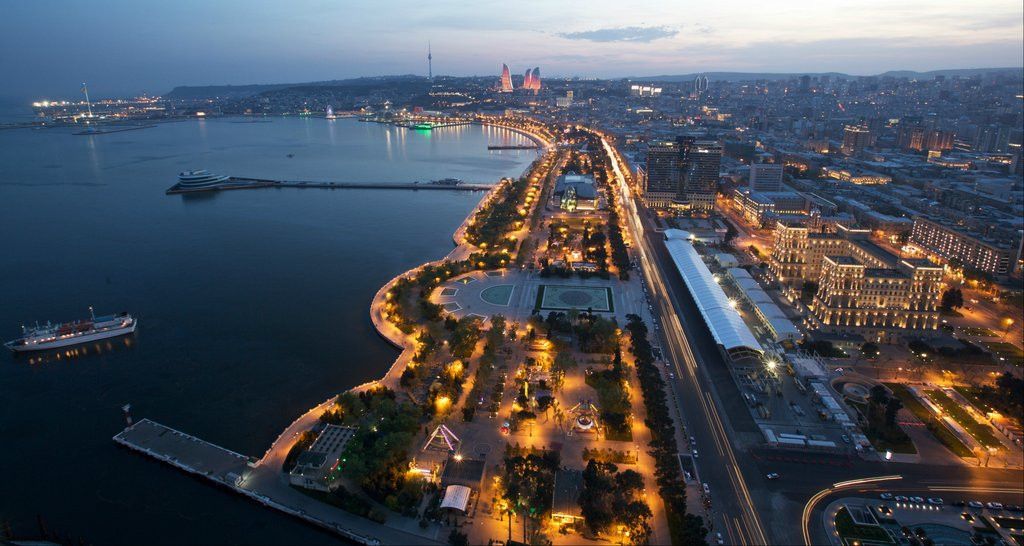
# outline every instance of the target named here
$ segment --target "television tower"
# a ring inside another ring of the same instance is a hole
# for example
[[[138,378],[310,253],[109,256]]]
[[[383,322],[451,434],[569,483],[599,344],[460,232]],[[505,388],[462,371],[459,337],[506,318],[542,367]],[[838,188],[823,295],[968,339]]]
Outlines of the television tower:
[[[428,80],[432,80],[432,55],[430,43],[428,40]]]

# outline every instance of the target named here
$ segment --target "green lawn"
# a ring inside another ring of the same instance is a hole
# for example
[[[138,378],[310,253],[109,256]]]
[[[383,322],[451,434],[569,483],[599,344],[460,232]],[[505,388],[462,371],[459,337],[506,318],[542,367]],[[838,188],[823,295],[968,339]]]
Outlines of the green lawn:
[[[903,403],[904,407],[910,411],[920,420],[928,425],[928,430],[946,447],[957,456],[964,457],[969,457],[974,455],[968,447],[943,424],[937,421],[932,412],[922,405],[904,385],[896,383],[887,383],[885,384]]]
[[[963,327],[961,330],[963,334],[971,336],[984,337],[997,337],[1000,335],[990,329],[982,327]]]
[[[952,418],[972,435],[978,442],[987,447],[1001,447],[1001,443],[994,435],[991,428],[987,425],[976,421],[967,411],[941,390],[929,390],[925,393]]]
[[[881,453],[888,450],[894,453],[909,454],[916,454],[917,450],[911,439],[904,434],[904,440],[897,442],[891,442],[879,435],[878,431],[868,425],[861,428],[876,451]],[[849,401],[847,403],[859,410],[862,415],[867,415],[867,405]],[[895,427],[899,428],[898,423]],[[902,434],[902,429],[899,430]]]
[[[995,359],[999,362],[1006,362],[1019,367],[1024,365],[1024,351],[1012,344],[1004,342],[985,342],[981,344],[993,353]]]
[[[847,543],[851,543],[851,539],[856,539],[867,540],[879,543],[888,544],[895,544],[890,536],[883,528],[875,526],[859,525],[854,522],[852,517],[844,506],[838,511],[835,518],[836,530]]]

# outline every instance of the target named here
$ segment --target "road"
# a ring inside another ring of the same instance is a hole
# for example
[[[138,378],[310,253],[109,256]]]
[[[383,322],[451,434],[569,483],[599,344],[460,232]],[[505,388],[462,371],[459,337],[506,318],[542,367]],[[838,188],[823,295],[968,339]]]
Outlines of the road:
[[[712,506],[708,523],[714,532],[721,532],[729,544],[766,544],[770,542],[760,519],[748,481],[758,489],[764,488],[749,460],[741,462],[736,456],[732,443],[738,425],[745,434],[756,434],[756,428],[710,334],[704,326],[692,298],[678,279],[674,287],[668,272],[678,277],[673,265],[666,267],[667,251],[651,224],[643,225],[647,217],[632,196],[616,159],[612,163],[617,176],[627,226],[638,253],[656,316],[663,316],[662,327],[654,329],[664,341],[663,347],[673,367],[675,379],[669,381],[669,395],[679,414],[677,423],[687,422],[687,434],[696,440],[695,446],[688,446],[688,439],[682,439],[679,452],[686,453],[696,447],[699,455],[695,461],[700,481],[710,486]],[[734,424],[723,418],[718,408],[724,408],[746,419]],[[793,543],[798,535],[773,537],[772,543]],[[614,158],[618,157],[605,140],[606,151]],[[721,397],[732,403],[723,405]]]
[[[675,374],[669,394],[687,431],[696,441],[696,446],[686,446],[687,439],[681,439],[681,453],[696,447],[700,456],[695,460],[700,480],[710,486],[713,510],[708,521],[714,532],[721,532],[727,544],[805,544],[805,532],[810,534],[810,544],[829,544],[821,519],[820,508],[828,504],[828,492],[817,497],[825,503],[809,504],[819,494],[835,484],[862,478],[899,474],[898,487],[887,481],[884,486],[953,498],[983,495],[1012,495],[1014,504],[1024,504],[1018,492],[1024,480],[1023,472],[962,466],[869,462],[852,456],[784,451],[762,447],[759,433],[722,356],[667,251],[660,234],[655,232],[637,199],[632,197],[617,160],[613,160],[631,237],[636,244],[655,316],[664,317],[654,330],[661,338]],[[796,516],[810,506],[804,526],[796,525]],[[768,481],[765,477],[770,471],[782,475],[778,481]],[[611,156],[618,158],[607,142],[603,143]]]

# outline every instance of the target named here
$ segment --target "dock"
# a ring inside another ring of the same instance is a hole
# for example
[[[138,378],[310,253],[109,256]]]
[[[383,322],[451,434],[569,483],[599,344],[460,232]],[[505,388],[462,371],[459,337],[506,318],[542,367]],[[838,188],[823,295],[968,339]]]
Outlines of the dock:
[[[264,464],[262,460],[240,454],[148,419],[141,419],[115,435],[112,441],[131,450],[150,457],[249,498],[261,504],[302,520],[354,542],[370,546],[386,544],[441,544],[435,540],[368,520],[321,502],[290,487],[282,475],[280,464]]]
[[[541,148],[538,144],[521,144],[519,145],[488,145],[487,150],[533,150]]]
[[[264,179],[241,177],[230,177],[227,181],[214,186],[199,188],[182,188],[177,184],[167,189],[165,193],[172,194],[205,193],[232,190],[267,188],[307,188],[330,189],[362,189],[385,190],[436,190],[459,191],[486,191],[491,189],[494,185],[469,183],[451,184],[414,183],[333,182],[327,181],[295,181]]]

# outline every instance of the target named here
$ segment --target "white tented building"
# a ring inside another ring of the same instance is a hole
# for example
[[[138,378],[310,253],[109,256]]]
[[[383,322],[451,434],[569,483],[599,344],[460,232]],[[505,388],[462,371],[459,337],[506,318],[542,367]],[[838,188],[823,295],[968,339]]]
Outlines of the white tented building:
[[[688,232],[676,229],[669,229],[664,232],[666,246],[684,282],[692,295],[703,318],[714,339],[728,357],[734,361],[744,358],[754,357],[759,358],[763,353],[763,348],[740,316],[690,241],[691,237]]]

